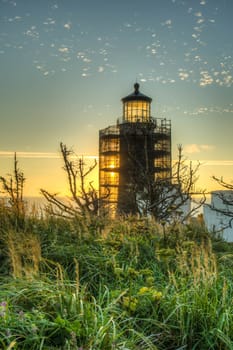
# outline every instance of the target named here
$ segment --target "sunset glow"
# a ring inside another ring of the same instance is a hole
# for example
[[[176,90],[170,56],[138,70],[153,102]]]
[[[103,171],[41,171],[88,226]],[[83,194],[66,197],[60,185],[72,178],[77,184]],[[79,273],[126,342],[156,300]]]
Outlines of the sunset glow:
[[[99,130],[116,123],[124,117],[137,123],[136,117],[145,120],[150,116],[171,120],[173,161],[177,158],[177,145],[182,143],[185,157],[194,163],[200,161],[198,186],[211,191],[219,187],[211,180],[212,176],[222,177],[231,183],[233,179],[232,137],[233,121],[233,45],[231,37],[233,4],[232,0],[218,1],[184,0],[106,1],[69,1],[54,0],[45,4],[39,1],[0,0],[0,61],[1,79],[0,175],[5,176],[12,172],[14,151],[26,178],[25,196],[40,196],[40,187],[62,195],[68,195],[68,187],[58,146],[61,141],[89,162],[98,157],[98,146]],[[148,110],[149,104],[127,102],[123,111],[121,98],[129,93],[136,80],[140,84],[141,91],[152,98],[152,112]],[[117,169],[119,160],[108,157],[106,166]],[[98,168],[96,167],[90,180],[98,188]],[[109,173],[113,180],[117,181],[118,174],[114,171]],[[116,144],[107,147],[120,147]],[[142,115],[138,116],[139,109]]]

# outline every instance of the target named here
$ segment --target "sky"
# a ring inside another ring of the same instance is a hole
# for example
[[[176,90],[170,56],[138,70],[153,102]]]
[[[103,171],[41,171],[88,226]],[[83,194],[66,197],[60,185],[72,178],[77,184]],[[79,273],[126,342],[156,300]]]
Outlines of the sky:
[[[233,43],[232,39],[233,25],[232,19],[233,1],[229,0],[63,0],[0,0],[0,175],[5,176],[13,171],[13,152],[17,152],[19,164],[26,177],[25,195],[38,196],[41,188],[62,194],[66,194],[67,186],[58,144],[62,141],[79,155],[83,155],[88,163],[98,155],[98,134],[99,130],[115,123],[122,114],[121,98],[133,92],[133,84],[137,81],[140,85],[140,91],[152,98],[152,116],[156,118],[168,118],[172,123],[173,160],[177,154],[177,144],[182,144],[185,157],[194,163],[200,162],[198,187],[208,190],[217,189],[217,184],[211,180],[211,176],[223,177],[230,183],[233,179],[233,97]],[[97,168],[93,176],[97,185]]]

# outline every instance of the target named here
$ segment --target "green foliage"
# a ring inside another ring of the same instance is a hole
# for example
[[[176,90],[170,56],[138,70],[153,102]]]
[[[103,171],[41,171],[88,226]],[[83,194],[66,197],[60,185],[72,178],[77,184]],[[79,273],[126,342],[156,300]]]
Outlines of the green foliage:
[[[25,217],[24,225],[20,231],[10,225],[2,223],[1,249],[1,258],[4,263],[4,273],[1,278],[0,299],[0,349],[11,349],[120,350],[211,349],[233,349],[233,290],[232,271],[233,261],[232,247],[219,239],[212,239],[202,225],[194,221],[184,225],[177,224],[160,226],[152,220],[132,217],[115,221],[101,221],[100,217],[87,221],[83,218],[64,219],[51,216],[42,217],[34,216]],[[166,237],[164,241],[164,228]]]

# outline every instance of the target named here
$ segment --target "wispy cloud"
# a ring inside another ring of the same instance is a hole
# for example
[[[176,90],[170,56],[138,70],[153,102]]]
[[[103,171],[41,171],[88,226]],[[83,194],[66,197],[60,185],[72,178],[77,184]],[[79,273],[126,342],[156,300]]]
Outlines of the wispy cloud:
[[[204,151],[211,151],[215,149],[216,147],[214,145],[206,144],[202,144],[201,146],[200,144],[200,149]]]
[[[67,47],[60,47],[58,50],[59,52],[64,53],[69,53],[69,48]]]
[[[57,159],[61,158],[61,155],[59,153],[51,152],[24,152],[20,151],[15,153],[17,153],[17,158],[27,158],[36,159],[34,158],[43,159]],[[5,158],[13,158],[15,152],[9,151],[0,151],[0,157]],[[85,159],[98,159],[98,157],[94,155],[79,155]]]
[[[233,104],[231,102],[229,105],[224,107],[214,106],[201,106],[196,108],[192,110],[184,110],[184,112],[182,112],[186,115],[195,116],[203,115],[207,115],[211,113],[214,114],[232,114],[233,112],[233,107],[232,109]]]
[[[18,158],[58,158],[60,157],[59,154],[51,152],[24,152],[18,151],[20,152],[16,152]],[[13,157],[14,156],[14,152],[10,151],[0,151],[0,157],[9,158]]]
[[[215,149],[215,147],[214,145],[204,144],[188,144],[184,146],[184,152],[190,154],[199,153],[205,151],[203,152],[211,151]]]
[[[201,165],[204,166],[233,166],[233,160],[205,160],[201,162]]]

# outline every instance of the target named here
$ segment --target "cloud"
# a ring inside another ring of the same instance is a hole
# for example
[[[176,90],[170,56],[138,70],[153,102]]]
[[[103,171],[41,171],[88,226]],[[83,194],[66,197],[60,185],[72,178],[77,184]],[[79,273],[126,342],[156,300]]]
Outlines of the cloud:
[[[230,105],[223,107],[213,106],[209,106],[205,107],[203,106],[193,109],[195,110],[185,110],[184,113],[186,115],[194,116],[207,115],[210,113],[217,114],[232,114],[233,112],[232,104],[228,104]]]
[[[211,151],[215,149],[215,146],[214,145],[202,144],[204,145],[200,145],[201,150],[206,151]]]
[[[70,30],[71,28],[71,23],[69,22],[67,23],[65,23],[64,26],[65,29]]]
[[[201,145],[197,144],[188,144],[184,146],[184,152],[190,154],[199,153],[205,151],[203,152],[210,151],[211,151],[215,149],[215,147],[214,145],[202,144]]]
[[[179,72],[179,76],[180,80],[185,80],[189,78],[189,73],[185,72]]]
[[[202,13],[200,12],[198,12],[194,14],[196,17],[202,17]]]
[[[53,152],[30,152],[18,151],[20,152],[16,152],[17,156],[18,159],[22,158],[35,159],[35,158],[42,159],[57,159],[61,158],[61,155],[59,153]],[[0,157],[5,158],[13,158],[15,152],[11,151],[0,151]],[[83,155],[79,156],[82,157],[85,159],[98,159],[98,156],[92,155],[86,155],[82,156]]]
[[[184,152],[189,154],[198,153],[200,152],[200,149],[198,145],[196,144],[188,144],[190,145],[185,145],[184,148]]]
[[[58,50],[59,52],[64,53],[68,53],[69,52],[69,48],[65,47],[60,47]]]
[[[49,152],[28,152],[18,151],[20,152],[16,152],[17,156],[17,158],[50,158],[50,159],[54,158],[58,158],[60,157],[57,153]],[[15,152],[9,151],[0,151],[0,157],[8,158],[12,158],[13,157]]]
[[[172,27],[172,21],[173,20],[170,19],[166,20],[167,21],[161,23],[162,26],[167,26],[170,30]]]
[[[25,33],[24,31],[24,35],[25,35],[34,39],[39,39],[39,33],[36,28],[36,26],[31,26],[30,29],[28,29]]]
[[[209,73],[208,71],[201,71],[200,74],[201,75],[200,82],[200,86],[204,86],[211,85],[214,81],[212,77]]]
[[[48,25],[54,25],[56,22],[53,18],[49,17],[49,19],[48,17],[44,23],[43,21],[43,24]]]
[[[202,162],[202,166],[233,166],[233,160],[205,160],[203,161]]]
[[[220,168],[223,166],[224,166],[228,167],[233,166],[233,160],[220,160],[222,159],[212,160],[204,159],[200,160],[192,159],[191,161],[192,165],[201,165],[201,169],[203,167],[211,167],[215,166]],[[190,164],[190,159],[185,159],[184,161],[186,165]],[[177,159],[173,159],[173,164],[177,164],[175,163],[179,160]]]

